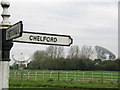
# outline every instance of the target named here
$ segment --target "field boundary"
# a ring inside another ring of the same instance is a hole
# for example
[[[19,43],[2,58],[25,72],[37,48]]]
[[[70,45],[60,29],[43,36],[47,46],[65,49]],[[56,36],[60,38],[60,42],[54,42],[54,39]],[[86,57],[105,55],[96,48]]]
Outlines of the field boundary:
[[[10,73],[10,79],[15,80],[30,80],[45,81],[89,81],[104,82],[114,82],[118,83],[118,82],[120,79],[120,74],[118,73],[106,73],[102,72],[104,73],[86,72],[76,72],[78,71],[74,72],[57,72],[51,71],[47,72],[49,71],[45,72],[47,71],[35,72],[26,72],[20,71],[22,72],[16,72]]]

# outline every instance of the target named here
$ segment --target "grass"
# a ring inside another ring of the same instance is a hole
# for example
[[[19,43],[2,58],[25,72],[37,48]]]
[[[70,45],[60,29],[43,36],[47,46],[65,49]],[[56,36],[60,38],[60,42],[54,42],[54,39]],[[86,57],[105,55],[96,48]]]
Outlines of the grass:
[[[15,79],[15,81],[13,77],[10,78],[10,88],[19,88],[21,87],[26,88],[30,87],[28,88],[33,88],[48,87],[52,87],[69,88],[110,88],[108,89],[112,88],[117,89],[118,87],[118,83],[114,81],[101,82],[102,79],[110,77],[109,76],[109,72],[111,76],[112,73],[113,75],[119,72],[115,71],[56,71],[49,70],[51,71],[45,70],[46,71],[42,70],[26,70],[22,71],[18,70],[11,70],[10,73],[10,75],[15,73],[15,72],[20,74],[20,76]],[[104,78],[103,78],[103,76],[101,80],[101,74],[99,75],[95,75],[98,76],[100,76],[100,79],[99,77],[97,81],[97,77],[95,78],[94,76],[94,81],[93,79],[82,81],[84,80],[74,80],[74,74],[72,73],[76,73],[76,76],[78,73],[77,79],[81,78],[80,72],[81,73],[85,73],[85,75],[86,79],[90,77],[91,77],[91,73],[108,73],[104,75]],[[28,79],[27,78],[29,77],[22,76],[22,78],[21,80],[21,75],[22,75],[21,72],[24,74],[28,75],[29,71],[31,75],[32,74],[35,74],[37,71],[37,74],[41,74],[37,76],[37,78],[36,80],[34,75],[32,76]],[[40,76],[43,72],[47,74],[45,76],[44,74],[44,78],[43,80],[43,76]],[[65,75],[66,72],[67,72],[69,74],[67,78],[67,81]],[[51,76],[56,78],[50,78],[50,73],[53,72]],[[60,75],[57,74],[60,72]]]
[[[37,88],[42,87],[53,87],[68,88],[119,88],[117,86],[109,84],[109,85],[105,83],[95,83],[81,82],[72,82],[74,83],[68,82],[58,82],[54,81],[50,82],[46,82],[40,81],[42,82],[38,81],[29,81],[21,80],[23,81],[18,80],[20,81],[10,81],[10,88],[11,88],[15,87],[13,88],[18,87],[25,87],[23,88],[27,87],[32,88],[39,87]]]

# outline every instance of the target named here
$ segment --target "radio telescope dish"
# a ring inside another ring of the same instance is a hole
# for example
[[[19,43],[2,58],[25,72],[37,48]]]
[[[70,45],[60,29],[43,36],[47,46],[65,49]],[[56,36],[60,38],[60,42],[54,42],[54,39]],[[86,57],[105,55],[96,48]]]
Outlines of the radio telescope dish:
[[[12,56],[14,60],[20,62],[24,62],[29,60],[29,56],[25,55],[24,57],[22,53],[20,54],[14,55]]]
[[[18,64],[20,65],[21,64],[25,64],[27,68],[27,65],[30,61],[30,57],[28,55],[24,55],[24,57],[22,52],[21,54],[13,55],[12,56],[13,60]]]
[[[108,60],[114,60],[116,57],[113,53],[108,50],[104,48],[99,46],[95,46],[95,51],[96,49],[98,59],[102,59],[103,61],[103,59]]]
[[[23,56],[22,52],[21,54],[14,55],[12,56],[15,61],[20,61],[21,62],[28,61],[29,60],[29,56],[25,55],[27,56]]]

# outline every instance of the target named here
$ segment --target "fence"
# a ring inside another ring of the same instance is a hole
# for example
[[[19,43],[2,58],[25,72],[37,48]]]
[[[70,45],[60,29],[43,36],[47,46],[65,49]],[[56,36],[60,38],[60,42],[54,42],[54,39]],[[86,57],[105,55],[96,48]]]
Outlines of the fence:
[[[21,79],[26,80],[45,80],[43,81],[50,80],[65,81],[96,81],[103,82],[108,81],[117,82],[120,78],[120,77],[119,73],[96,73],[88,72],[90,73],[86,72],[54,72],[50,71],[52,72],[48,72],[42,71],[44,72],[33,72],[35,73],[31,72],[24,73],[22,72],[15,72],[11,74],[10,75],[10,79],[19,80],[23,80]]]

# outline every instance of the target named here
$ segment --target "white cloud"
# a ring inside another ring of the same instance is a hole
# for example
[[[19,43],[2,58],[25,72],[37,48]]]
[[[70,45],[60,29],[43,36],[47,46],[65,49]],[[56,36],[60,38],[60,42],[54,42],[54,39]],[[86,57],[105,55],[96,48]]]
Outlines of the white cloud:
[[[83,44],[95,45],[99,45],[107,47],[117,54],[117,40],[118,22],[117,18],[118,20],[117,0],[107,0],[103,1],[97,0],[78,0],[80,1],[76,0],[64,0],[66,1],[60,0],[39,0],[39,2],[38,4],[38,0],[25,0],[27,1],[20,0],[16,0],[14,3],[14,0],[11,3],[10,11],[11,15],[11,17],[10,19],[12,23],[16,23],[17,21],[22,20],[24,23],[24,30],[26,30],[35,32],[45,32],[63,34],[67,34],[72,36],[74,41],[74,44],[82,45]],[[16,44],[13,49],[12,52],[17,52],[14,50],[21,50],[17,48],[20,46]],[[38,46],[37,45],[32,49],[28,48],[30,52],[37,50]],[[26,47],[25,48],[24,45],[21,48],[22,51],[25,51]],[[32,46],[27,46],[30,47]]]
[[[120,0],[8,0],[11,2],[23,2],[27,3],[34,2],[118,2]]]

